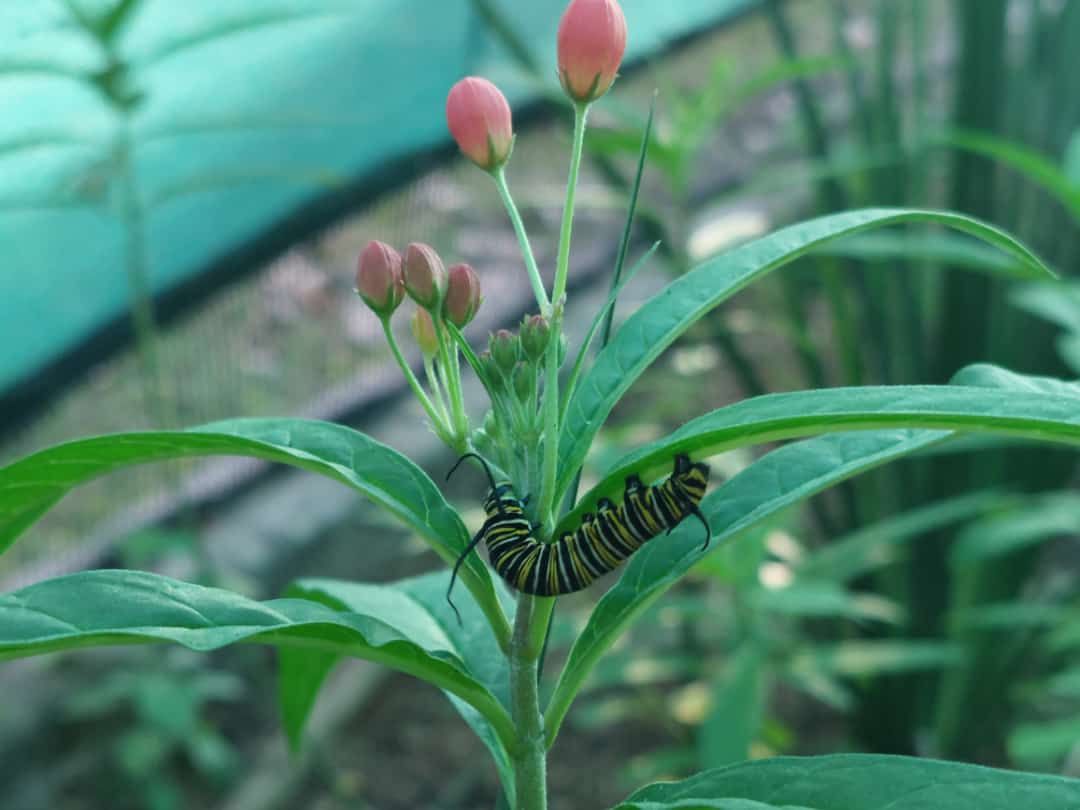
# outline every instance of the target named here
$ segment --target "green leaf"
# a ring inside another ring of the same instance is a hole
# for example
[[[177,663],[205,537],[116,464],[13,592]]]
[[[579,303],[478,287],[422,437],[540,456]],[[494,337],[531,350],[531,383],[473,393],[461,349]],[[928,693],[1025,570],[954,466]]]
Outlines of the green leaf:
[[[954,566],[971,564],[1017,552],[1055,537],[1076,532],[1080,524],[1080,493],[1066,492],[1040,496],[1029,501],[1021,508],[1015,508],[1005,514],[993,516],[974,522],[961,532],[951,549],[950,562]]]
[[[1074,189],[1080,191],[1080,130],[1076,130],[1072,135],[1067,143],[1064,155],[1062,169],[1065,176]]]
[[[729,660],[714,690],[712,707],[701,728],[699,743],[699,759],[702,764],[715,767],[745,760],[750,757],[750,747],[759,735],[764,714],[764,700],[768,692],[765,652],[753,644],[744,644]]]
[[[833,644],[820,644],[798,652],[793,656],[790,665],[793,672],[805,672],[824,671],[836,676],[847,677],[863,677],[941,669],[958,664],[962,659],[961,647],[956,644],[934,641],[869,640],[840,642]]]
[[[1053,776],[993,769],[968,764],[883,755],[847,754],[808,758],[782,757],[748,762],[702,773],[680,782],[653,784],[638,791],[615,810],[654,810],[697,807],[742,810],[758,807],[762,810],[801,808],[808,810],[1016,810],[1060,810],[1080,806],[1080,781]]]
[[[840,582],[849,581],[897,560],[902,544],[949,525],[966,521],[997,509],[1007,508],[1020,502],[1019,497],[1011,497],[995,491],[983,491],[959,496],[916,508],[859,529],[811,552],[798,564],[797,573],[800,578],[817,578]]]
[[[1069,609],[1063,605],[1041,602],[1026,601],[1022,602],[1007,602],[982,604],[956,612],[950,619],[950,626],[955,632],[974,630],[1003,630],[1008,631],[1048,629],[1057,626],[1069,616]]]
[[[940,139],[947,145],[989,158],[1005,165],[1014,170],[1053,196],[1067,209],[1074,219],[1080,222],[1080,188],[1076,187],[1064,170],[1052,159],[1027,145],[984,132],[968,131],[951,131]]]
[[[867,209],[822,217],[782,229],[701,264],[676,280],[637,311],[624,324],[581,381],[568,406],[560,440],[560,468],[557,494],[561,499],[584,460],[594,438],[615,404],[660,353],[702,316],[758,278],[794,260],[830,240],[882,226],[919,222],[938,224],[969,233],[1017,258],[1036,277],[1053,275],[1037,256],[1004,232],[973,219],[956,214],[900,209]]]
[[[1018,762],[1038,766],[1045,766],[1053,764],[1075,751],[1080,743],[1080,714],[1069,717],[1019,725],[1009,734],[1007,745],[1010,757]]]
[[[618,498],[628,477],[636,474],[648,482],[670,473],[672,457],[684,453],[702,458],[739,447],[822,433],[894,427],[986,432],[1037,440],[1080,445],[1080,386],[1046,378],[1028,377],[981,365],[956,376],[966,384],[942,386],[893,386],[825,389],[767,395],[744,400],[696,418],[674,432],[623,457],[603,479],[581,498],[579,505],[559,523],[555,536],[576,526],[582,513],[592,511],[601,497]]]
[[[465,667],[498,701],[506,711],[510,712],[509,675],[506,658],[479,608],[467,592],[454,597],[462,618],[460,624],[445,598],[450,576],[447,570],[380,586],[325,579],[303,579],[290,587],[288,595],[315,601],[340,611],[365,613],[371,606],[386,608],[393,626],[408,635],[410,626],[421,628],[434,624],[438,626]],[[297,748],[304,724],[317,696],[318,688],[341,656],[333,656],[316,666],[308,662],[310,650],[282,649],[280,656],[282,666],[279,693],[291,743]],[[512,802],[514,789],[511,757],[496,728],[475,709],[451,692],[444,690],[454,706],[491,751],[504,786]],[[499,583],[498,590],[502,606],[512,615],[514,607],[514,597]]]
[[[451,564],[470,541],[468,530],[426,473],[398,452],[353,429],[331,423],[294,419],[243,419],[215,423],[188,431],[166,431],[110,435],[74,441],[40,451],[0,469],[0,553],[74,487],[121,467],[169,459],[214,455],[238,455],[279,462],[320,473],[357,490],[384,507],[423,537],[437,554]],[[498,605],[490,574],[478,556],[472,554],[461,571],[463,581],[479,602],[501,638],[509,639],[509,627]]]
[[[864,234],[831,242],[815,250],[817,254],[874,262],[900,260],[940,264],[1009,277],[1030,278],[1030,274],[1016,258],[963,235],[947,233],[916,234],[883,232]]]
[[[1072,333],[1080,333],[1080,283],[1072,282],[1031,282],[1018,287],[1010,296],[1010,300],[1019,307]]]
[[[707,495],[700,505],[712,528],[712,549],[795,503],[852,476],[932,444],[949,434],[932,431],[877,431],[868,433],[825,436],[773,450]],[[566,711],[595,664],[625,628],[702,558],[701,527],[685,522],[666,535],[647,544],[628,561],[621,577],[599,602],[573,646],[546,711],[546,728],[549,744],[553,742]]]
[[[901,606],[878,595],[853,593],[838,585],[830,583],[801,583],[797,582],[782,588],[760,588],[755,590],[752,597],[753,608],[786,616],[805,618],[845,618],[855,620],[869,620],[897,624],[903,621],[905,613]]]
[[[513,738],[511,719],[497,697],[470,671],[441,625],[416,609],[404,614],[409,600],[386,589],[371,589],[363,611],[340,612],[304,599],[284,599],[256,602],[229,591],[190,584],[146,572],[106,570],[85,572],[45,581],[0,597],[0,661],[83,647],[172,642],[203,653],[243,641],[297,648],[318,654],[345,655],[375,661],[442,687],[475,708],[490,723],[505,743]]]

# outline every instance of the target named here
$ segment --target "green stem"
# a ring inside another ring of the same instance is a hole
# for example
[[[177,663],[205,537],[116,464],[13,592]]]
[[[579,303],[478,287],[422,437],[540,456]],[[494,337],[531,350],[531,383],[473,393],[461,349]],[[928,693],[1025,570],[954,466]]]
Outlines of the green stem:
[[[577,182],[580,170],[587,116],[589,107],[588,103],[577,103],[575,107],[575,121],[571,159],[566,189],[566,197],[560,234],[559,248],[553,289],[552,300],[556,305],[565,293],[567,283],[572,225]],[[553,326],[552,335],[558,335]]]
[[[452,351],[453,345],[440,317],[435,317],[434,322],[439,345],[440,362],[444,376],[449,402],[451,427],[456,440],[455,449],[466,441],[468,430],[468,423],[464,409],[459,360],[456,349]]]
[[[550,329],[551,338],[546,355],[546,373],[543,406],[544,450],[541,497],[538,514],[549,533],[555,522],[559,425],[559,393],[558,389],[559,353],[559,338],[562,333],[562,319],[568,271],[576,188],[581,162],[588,109],[588,103],[577,103],[575,107],[575,124],[571,157],[561,229],[552,301]]]
[[[403,356],[390,328],[389,317],[380,319],[387,342],[410,387],[432,421],[436,433],[445,440],[449,433],[448,427],[425,392]]]
[[[510,651],[511,711],[517,737],[513,759],[518,810],[546,810],[546,748],[542,714],[539,705],[539,692],[537,675],[539,648],[535,638],[539,635],[541,642],[553,599],[541,599],[521,593],[518,600]]]
[[[523,222],[511,195],[506,181],[503,166],[491,173],[497,189],[512,223],[522,252],[526,267],[536,300],[542,314],[551,308]]]
[[[433,394],[433,403],[436,407],[444,420],[449,421],[449,415],[445,405],[446,395],[443,389],[440,376],[434,365],[433,358],[424,355],[423,362],[427,379]]]
[[[142,369],[142,389],[146,417],[164,427],[173,427],[173,420],[166,412],[158,350],[159,334],[148,275],[144,212],[139,196],[133,165],[130,127],[125,121],[118,135],[116,153],[116,167],[122,198],[122,217],[125,228],[126,250],[125,268],[131,296],[131,316],[137,351]]]

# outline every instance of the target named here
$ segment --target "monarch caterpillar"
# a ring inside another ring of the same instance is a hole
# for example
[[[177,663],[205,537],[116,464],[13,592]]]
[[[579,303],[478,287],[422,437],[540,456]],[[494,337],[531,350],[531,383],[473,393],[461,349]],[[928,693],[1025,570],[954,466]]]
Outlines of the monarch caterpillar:
[[[488,464],[477,453],[463,455],[448,475],[452,474],[466,457],[475,457],[482,463],[489,479],[490,489],[484,503],[486,521],[455,563],[447,595],[448,602],[459,567],[479,542],[485,542],[491,564],[509,585],[518,591],[541,596],[563,595],[583,589],[602,575],[610,572],[645,543],[667,529],[668,533],[688,515],[696,516],[706,528],[706,549],[711,535],[708,524],[698,506],[705,492],[710,469],[705,463],[694,463],[685,453],[675,456],[673,473],[661,483],[646,486],[636,475],[627,478],[622,502],[617,506],[607,499],[600,500],[596,514],[586,514],[576,531],[563,533],[555,542],[545,543],[536,539],[523,507],[526,502],[518,499],[509,481],[496,482]]]

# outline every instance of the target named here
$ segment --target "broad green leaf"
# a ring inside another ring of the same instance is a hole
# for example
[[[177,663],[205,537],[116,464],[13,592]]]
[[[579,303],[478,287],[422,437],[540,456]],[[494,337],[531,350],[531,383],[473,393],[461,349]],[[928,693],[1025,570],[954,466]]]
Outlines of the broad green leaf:
[[[83,647],[172,642],[203,653],[242,641],[297,648],[318,654],[345,655],[371,660],[422,679],[454,694],[480,712],[504,741],[512,740],[511,719],[497,697],[467,669],[441,625],[416,613],[399,616],[406,598],[387,594],[367,600],[366,612],[340,612],[304,599],[281,599],[258,603],[228,591],[190,584],[146,572],[106,570],[85,572],[45,581],[0,597],[0,661]]]
[[[244,419],[220,422],[186,431],[165,431],[109,435],[74,441],[37,452],[0,469],[0,552],[7,549],[15,539],[74,487],[122,467],[161,460],[210,455],[238,455],[279,462],[317,472],[356,489],[400,518],[404,523],[423,537],[442,559],[452,563],[469,542],[469,531],[426,473],[398,452],[353,429],[331,423],[294,419]],[[473,554],[462,569],[462,578],[502,638],[509,638],[509,628],[497,602],[490,575],[481,560]]]
[[[765,710],[764,701],[768,691],[765,651],[752,643],[743,644],[729,660],[714,689],[712,706],[700,730],[698,747],[700,763],[710,767],[717,767],[749,759],[751,744],[758,738]]]
[[[568,406],[560,440],[560,468],[557,495],[561,498],[584,460],[594,438],[615,404],[659,354],[701,317],[759,277],[794,260],[830,240],[882,226],[919,222],[934,223],[969,233],[1017,258],[1033,277],[1054,276],[1037,256],[1004,232],[973,219],[957,214],[901,209],[869,209],[826,216],[782,229],[701,264],[676,280],[638,310],[623,325],[580,382]]]
[[[405,635],[435,624],[446,637],[454,653],[472,675],[496,698],[506,711],[510,712],[509,677],[506,658],[477,604],[467,592],[456,594],[454,600],[461,613],[461,624],[445,599],[450,577],[448,570],[379,586],[318,578],[300,580],[289,588],[288,595],[317,602],[338,611],[365,613],[374,608],[387,611],[389,623]],[[342,656],[325,656],[312,663],[309,650],[284,649],[280,652],[281,670],[279,695],[291,745],[298,748],[303,727],[316,699],[319,687]],[[512,800],[514,790],[511,758],[496,729],[473,707],[447,690],[447,696],[492,753],[505,788]],[[497,587],[503,608],[512,615],[515,600],[500,583]]]
[[[1042,378],[1030,378],[1003,372],[999,386],[990,386],[988,366],[961,377],[977,384],[938,386],[897,386],[824,389],[767,395],[744,400],[696,418],[674,432],[625,456],[582,498],[578,506],[560,522],[555,535],[573,528],[584,512],[592,511],[601,497],[618,498],[627,478],[634,473],[649,482],[670,473],[672,457],[683,452],[701,458],[739,447],[823,433],[895,427],[983,432],[1074,445],[1080,444],[1080,385]]]
[[[971,524],[962,531],[951,549],[950,562],[955,566],[971,564],[1014,553],[1058,536],[1075,533],[1080,529],[1080,493],[1065,492],[1033,498],[1020,508],[1015,508],[1004,514],[987,517]]]
[[[841,582],[849,581],[897,560],[902,544],[949,525],[966,521],[997,509],[1006,508],[1022,501],[1017,497],[1010,497],[994,490],[963,495],[916,508],[859,529],[810,552],[798,565],[797,571],[800,578],[818,578]]]
[[[653,784],[638,791],[615,810],[660,810],[668,808],[712,807],[733,810],[754,807],[739,802],[760,802],[760,808],[771,810],[802,808],[809,810],[1014,810],[1060,810],[1080,806],[1080,781],[1055,776],[1022,773],[959,763],[884,755],[846,754],[817,757],[781,757],[747,762],[703,773],[680,782]]]
[[[826,436],[790,445],[772,451],[708,494],[700,505],[712,529],[711,549],[797,502],[850,477],[939,441],[949,434],[933,431],[877,431],[864,433]],[[648,543],[627,562],[624,573],[599,602],[573,646],[546,711],[546,728],[549,744],[553,742],[566,711],[595,664],[626,627],[702,558],[701,527],[686,521],[667,535]]]

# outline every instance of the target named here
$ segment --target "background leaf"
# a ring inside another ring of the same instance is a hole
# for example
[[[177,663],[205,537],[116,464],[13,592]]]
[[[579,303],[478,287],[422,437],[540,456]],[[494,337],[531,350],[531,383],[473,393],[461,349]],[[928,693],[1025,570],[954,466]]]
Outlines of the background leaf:
[[[797,807],[812,810],[1010,810],[1062,810],[1080,805],[1080,781],[1051,776],[1012,772],[959,763],[891,756],[853,754],[806,758],[783,757],[749,762],[703,773],[681,782],[652,785],[642,789],[618,806],[617,810],[656,810],[679,807],[748,808],[738,801],[753,801],[770,810]]]

